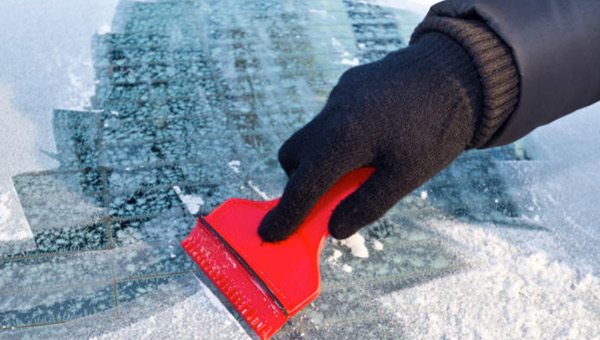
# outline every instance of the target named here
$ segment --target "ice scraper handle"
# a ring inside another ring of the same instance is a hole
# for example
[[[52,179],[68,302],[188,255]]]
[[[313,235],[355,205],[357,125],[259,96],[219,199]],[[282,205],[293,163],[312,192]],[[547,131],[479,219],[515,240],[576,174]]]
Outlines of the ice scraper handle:
[[[329,221],[334,210],[344,199],[359,188],[371,175],[376,170],[371,167],[364,167],[355,170],[347,174],[338,180],[316,203],[295,232],[303,234],[307,237],[318,239],[323,239],[329,235],[329,228],[328,230]]]
[[[293,196],[303,195],[302,191],[292,190],[287,190],[291,185],[297,188],[297,178],[291,178],[288,187],[281,198],[272,202],[276,206],[269,211],[262,220],[259,229],[259,233],[263,240],[270,242],[284,240],[294,233],[302,232],[305,225],[309,225],[311,231],[317,231],[321,234],[326,233],[328,236],[328,229],[329,221],[335,208],[348,196],[359,188],[374,172],[376,168],[370,167],[362,167],[349,172],[343,176],[322,195],[316,195],[313,193],[304,193],[305,199]],[[311,207],[306,216],[301,216],[301,220],[295,220],[299,217],[299,212],[294,210],[298,201],[302,202],[302,210],[307,206]],[[315,202],[309,202],[316,197],[318,200]]]

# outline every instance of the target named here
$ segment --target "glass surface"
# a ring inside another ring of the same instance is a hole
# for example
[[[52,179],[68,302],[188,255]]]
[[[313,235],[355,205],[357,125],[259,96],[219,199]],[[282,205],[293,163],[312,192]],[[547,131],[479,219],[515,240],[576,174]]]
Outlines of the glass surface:
[[[239,197],[260,200],[278,197],[287,180],[276,159],[278,146],[294,131],[310,120],[321,108],[340,75],[351,66],[377,60],[390,51],[404,47],[425,9],[409,1],[367,2],[355,0],[283,1],[197,0],[116,1],[7,1],[0,15],[0,66],[0,108],[3,118],[0,177],[0,337],[15,338],[63,337],[82,338],[91,336],[136,338],[148,334],[178,338],[246,338],[246,332],[212,294],[205,278],[178,245],[194,225],[195,216],[209,212],[227,197]],[[275,338],[402,338],[410,327],[389,302],[400,292],[465,273],[479,266],[472,253],[438,225],[445,223],[465,224],[483,229],[517,230],[504,236],[510,239],[552,233],[554,224],[540,219],[543,209],[521,175],[527,169],[537,169],[526,146],[514,145],[488,150],[467,152],[448,168],[399,203],[386,216],[362,231],[357,246],[330,240],[322,253],[323,294],[282,329]]]

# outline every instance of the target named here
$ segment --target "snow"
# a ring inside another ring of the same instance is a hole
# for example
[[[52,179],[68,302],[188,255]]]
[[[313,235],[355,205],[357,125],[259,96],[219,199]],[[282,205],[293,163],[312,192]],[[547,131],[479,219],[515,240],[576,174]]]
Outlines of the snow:
[[[351,273],[353,269],[352,267],[347,264],[343,264],[342,269],[344,272]]]
[[[239,174],[240,172],[241,162],[238,160],[231,160],[228,164],[228,165],[234,173]]]
[[[384,245],[378,240],[373,240],[373,248],[377,251],[382,251],[384,249]]]
[[[588,338],[600,334],[600,315],[597,310],[600,303],[600,279],[589,273],[585,275],[563,263],[552,259],[550,255],[542,251],[528,252],[504,240],[492,231],[457,222],[439,221],[435,229],[466,249],[477,259],[473,270],[435,280],[409,289],[401,290],[380,298],[381,303],[390,309],[403,324],[412,326],[406,328],[407,338],[459,338],[463,339],[532,338]]]
[[[428,192],[426,191],[421,191],[420,193],[420,197],[422,200],[426,200],[428,197]]]
[[[338,259],[342,256],[342,252],[339,250],[334,248],[333,251],[332,255],[329,258],[328,256],[328,261],[333,263],[337,263]]]
[[[369,258],[369,252],[367,246],[366,248],[365,239],[361,234],[357,232],[348,238],[343,240],[338,240],[334,242],[337,243],[350,249],[351,253],[354,257],[363,258]]]
[[[193,195],[184,194],[179,186],[174,186],[173,188],[176,193],[181,201],[184,205],[190,214],[195,215],[199,213],[201,206],[205,203],[202,197]]]

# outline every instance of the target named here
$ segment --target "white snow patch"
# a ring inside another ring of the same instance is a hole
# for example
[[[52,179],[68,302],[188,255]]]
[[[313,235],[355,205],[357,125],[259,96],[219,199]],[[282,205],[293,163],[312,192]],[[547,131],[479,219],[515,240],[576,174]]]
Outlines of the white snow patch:
[[[342,240],[336,241],[337,243],[350,249],[353,256],[361,258],[369,258],[369,252],[367,247],[365,243],[365,238],[357,232],[353,235],[346,239]]]
[[[428,197],[428,192],[426,191],[421,191],[420,193],[420,197],[422,200],[426,200]]]
[[[233,171],[237,174],[241,173],[240,172],[241,162],[238,160],[231,160],[228,164],[228,165],[231,169]]]
[[[373,248],[377,251],[382,251],[384,249],[384,245],[378,240],[373,240]]]
[[[344,264],[342,267],[342,269],[344,272],[351,273],[353,269],[352,267],[347,264]]]
[[[250,180],[248,180],[247,183],[250,188],[259,195],[262,199],[266,200],[270,200],[271,199],[269,195],[265,192],[263,191]]]
[[[333,251],[332,255],[328,257],[328,261],[331,263],[337,263],[338,259],[342,256],[342,252],[337,249],[333,249]]]
[[[199,196],[183,194],[182,189],[178,186],[174,186],[173,188],[176,193],[181,201],[186,207],[186,208],[190,214],[195,215],[198,213],[201,207],[205,203],[203,199]]]
[[[584,275],[563,263],[553,260],[544,251],[526,252],[496,235],[491,231],[459,223],[439,222],[436,228],[478,259],[472,270],[438,279],[410,288],[398,291],[380,298],[381,303],[388,308],[407,326],[405,335],[409,338],[457,338],[461,339],[528,338],[591,338],[600,334],[600,280],[591,274]]]

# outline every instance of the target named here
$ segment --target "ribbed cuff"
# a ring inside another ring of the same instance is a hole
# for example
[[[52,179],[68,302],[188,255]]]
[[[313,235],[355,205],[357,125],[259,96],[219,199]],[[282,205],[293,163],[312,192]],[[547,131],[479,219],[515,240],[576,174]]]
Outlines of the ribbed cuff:
[[[479,75],[482,88],[484,104],[483,112],[478,122],[478,127],[470,144],[470,148],[484,147],[494,134],[502,125],[514,110],[519,100],[520,88],[520,80],[515,62],[509,49],[500,38],[495,35],[484,23],[476,20],[469,20],[440,17],[428,17],[416,28],[411,38],[411,45],[427,33],[434,32],[445,34],[458,42],[469,54]]]

